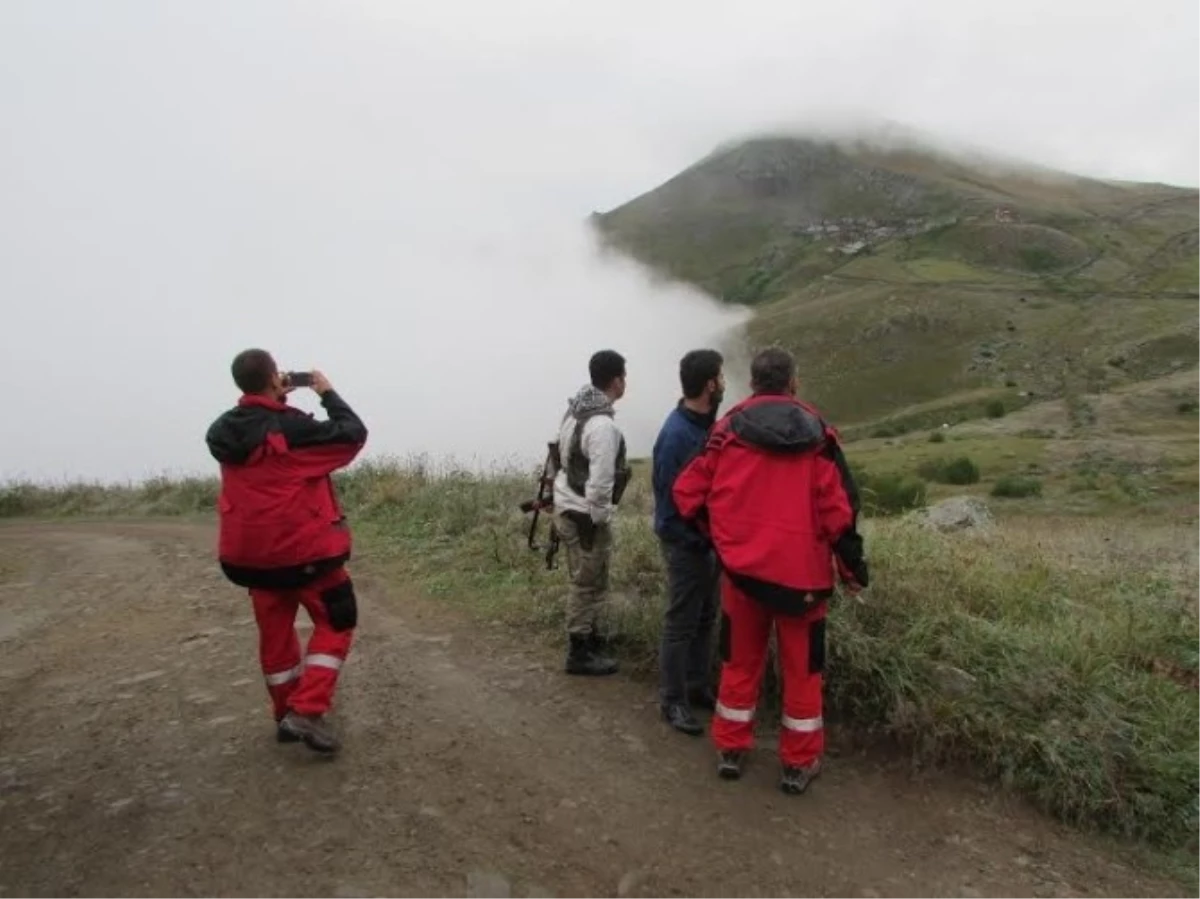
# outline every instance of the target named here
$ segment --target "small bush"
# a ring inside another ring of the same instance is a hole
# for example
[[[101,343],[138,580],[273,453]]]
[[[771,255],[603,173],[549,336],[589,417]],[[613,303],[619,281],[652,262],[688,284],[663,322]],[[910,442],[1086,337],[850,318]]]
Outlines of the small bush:
[[[870,433],[871,438],[888,438],[902,436],[908,432],[908,427],[899,422],[885,422],[875,427]]]
[[[863,514],[867,516],[880,517],[899,514],[926,506],[927,488],[925,483],[918,478],[898,472],[872,473],[852,467],[852,472],[858,485]]]
[[[863,509],[867,515],[896,515],[924,507],[926,494],[925,486],[920,479],[896,472],[889,472],[870,479],[863,490]]]
[[[988,402],[985,408],[986,415],[990,418],[995,419],[1003,418],[1006,414],[1006,407],[1002,400],[996,399]]]
[[[978,483],[980,479],[980,471],[976,463],[966,456],[961,456],[949,459],[938,459],[930,460],[921,464],[918,469],[918,474],[924,479],[937,483],[952,485],[968,485]]]
[[[1005,475],[998,479],[991,490],[991,496],[999,498],[1024,498],[1042,495],[1042,482],[1035,478],[1017,475]]]
[[[1186,414],[1195,413],[1200,410],[1200,403],[1194,401],[1183,401],[1179,403],[1176,408],[1177,413],[1182,414]]]
[[[946,442],[946,436],[941,430],[930,433],[928,442],[938,444]]]

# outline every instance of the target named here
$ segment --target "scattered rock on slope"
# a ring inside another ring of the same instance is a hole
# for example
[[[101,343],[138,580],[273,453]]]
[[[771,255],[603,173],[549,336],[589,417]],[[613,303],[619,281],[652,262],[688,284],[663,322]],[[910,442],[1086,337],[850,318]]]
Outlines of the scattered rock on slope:
[[[990,528],[994,519],[987,505],[980,499],[968,496],[951,497],[924,509],[918,510],[909,516],[925,526],[943,532]]]

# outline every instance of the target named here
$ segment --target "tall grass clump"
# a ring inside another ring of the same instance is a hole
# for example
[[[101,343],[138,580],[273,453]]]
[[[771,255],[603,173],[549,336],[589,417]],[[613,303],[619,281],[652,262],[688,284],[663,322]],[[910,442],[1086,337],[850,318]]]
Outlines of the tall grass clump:
[[[1102,540],[1084,558],[1040,529],[1003,530],[984,540],[941,535],[901,523],[872,528],[868,540],[875,585],[864,602],[839,602],[831,613],[829,704],[854,723],[891,735],[927,759],[966,761],[1065,820],[1159,843],[1180,845],[1195,839],[1197,824],[1197,673],[1195,596],[1185,587],[1190,577],[1139,556],[1116,557]]]
[[[999,498],[1028,498],[1042,495],[1043,486],[1041,481],[1035,478],[1012,474],[999,477],[991,490],[991,496]]]
[[[920,478],[899,472],[891,471],[873,472],[851,463],[850,468],[859,492],[862,511],[865,516],[880,517],[895,515],[924,507],[927,502],[927,486]]]
[[[59,484],[34,484],[26,482],[11,482],[0,486],[0,518],[23,516],[64,517],[73,516],[180,516],[214,512],[219,485],[215,478],[191,477],[179,478],[155,477],[139,483],[117,484],[78,482]]]
[[[980,471],[978,465],[966,455],[950,458],[941,458],[928,460],[920,465],[917,472],[922,478],[936,483],[954,485],[968,485],[978,483],[980,479]]]

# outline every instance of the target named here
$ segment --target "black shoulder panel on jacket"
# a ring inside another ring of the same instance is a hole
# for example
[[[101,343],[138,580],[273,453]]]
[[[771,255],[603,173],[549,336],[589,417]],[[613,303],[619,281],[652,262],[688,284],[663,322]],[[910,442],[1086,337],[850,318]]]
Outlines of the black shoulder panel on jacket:
[[[268,433],[278,427],[276,423],[277,413],[261,407],[251,406],[237,406],[220,415],[210,426],[206,434],[206,442],[211,455],[222,464],[243,464],[265,440]]]
[[[323,395],[321,401],[329,416],[328,420],[322,422],[300,410],[289,410],[285,413],[280,413],[280,426],[291,449],[336,444],[352,444],[365,443],[368,434],[366,426],[345,401],[335,392],[331,390]]]

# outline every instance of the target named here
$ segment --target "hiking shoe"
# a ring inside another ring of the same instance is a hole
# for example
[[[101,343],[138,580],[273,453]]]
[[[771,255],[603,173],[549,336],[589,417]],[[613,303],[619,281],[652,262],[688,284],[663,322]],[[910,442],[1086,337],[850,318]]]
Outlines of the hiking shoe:
[[[783,766],[779,788],[786,794],[793,795],[799,795],[806,791],[811,782],[817,777],[821,769],[821,760],[817,760],[806,766]]]
[[[695,718],[687,705],[680,703],[661,706],[661,713],[664,720],[673,728],[683,733],[693,736],[701,735],[704,731],[703,726]]]
[[[590,676],[604,676],[616,673],[618,669],[618,663],[613,659],[597,655],[589,638],[581,635],[573,634],[569,637],[568,652],[565,665],[565,670],[568,674]]]
[[[299,735],[284,727],[281,719],[276,721],[276,739],[278,743],[293,743],[300,742],[301,738]]]
[[[321,716],[306,716],[289,711],[280,722],[279,729],[285,730],[295,738],[302,740],[313,751],[324,753],[334,753],[340,748],[340,744]]]
[[[719,778],[730,780],[735,780],[740,778],[745,755],[745,751],[733,750],[719,752],[717,771]]]

